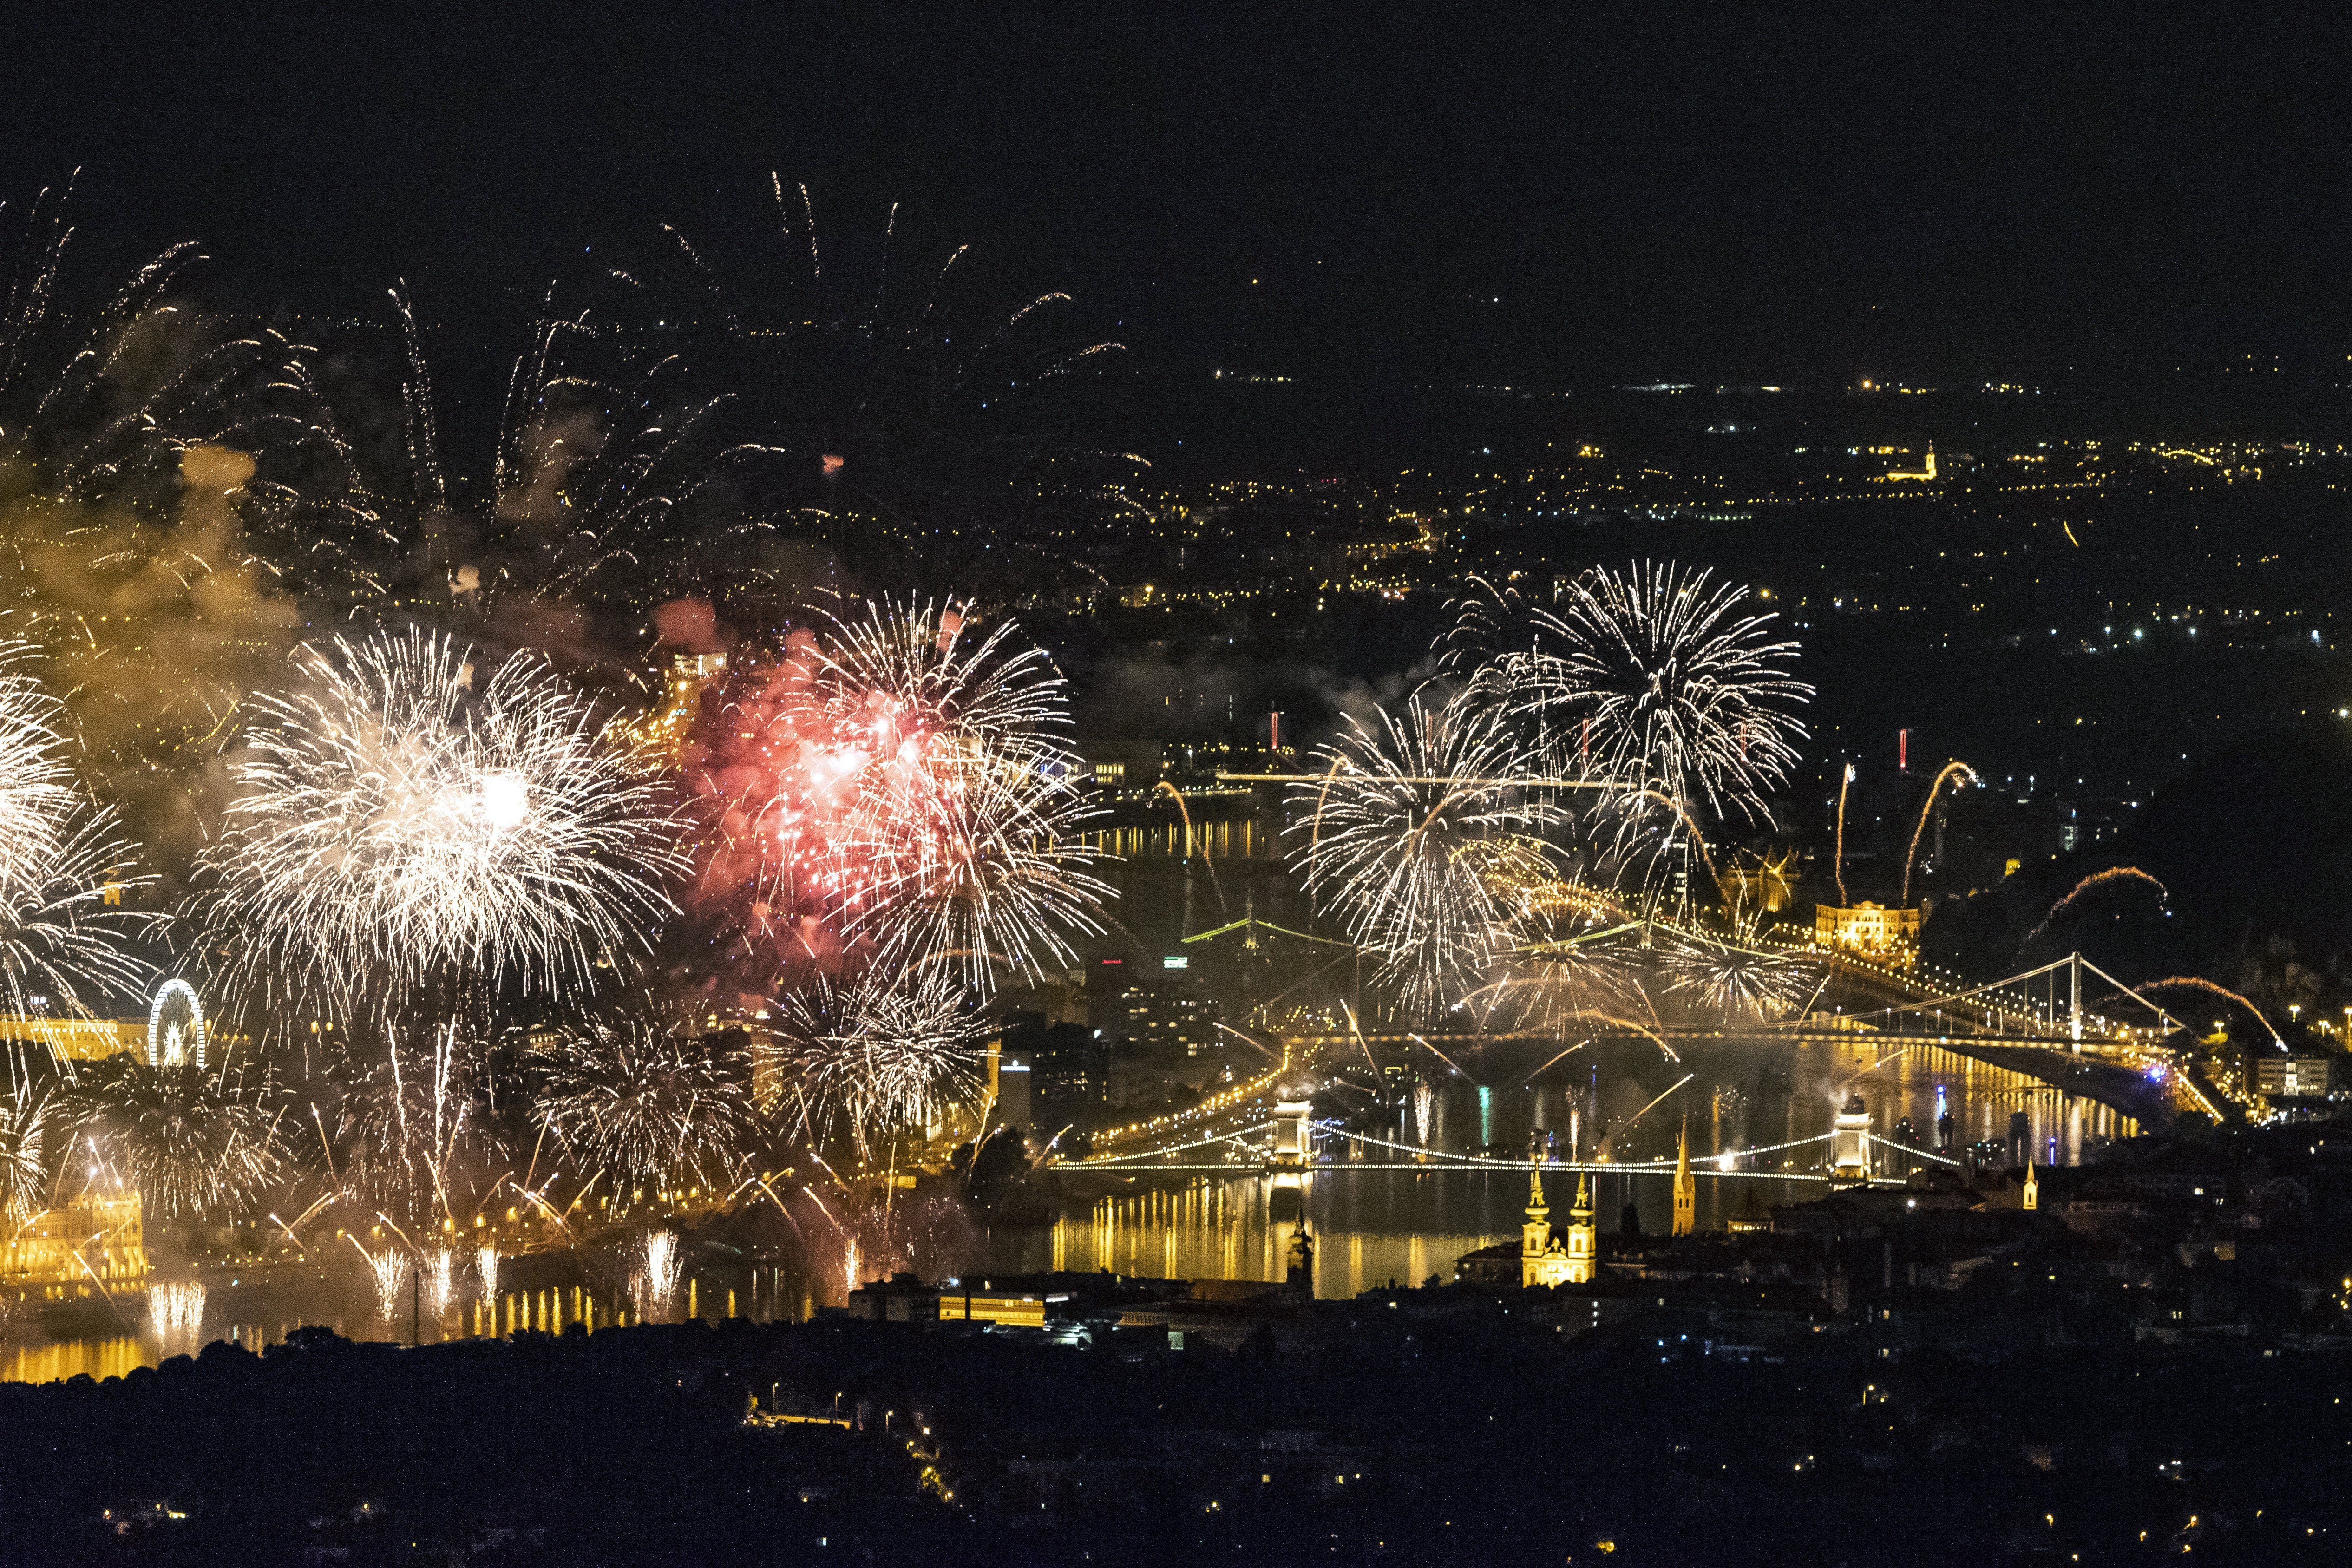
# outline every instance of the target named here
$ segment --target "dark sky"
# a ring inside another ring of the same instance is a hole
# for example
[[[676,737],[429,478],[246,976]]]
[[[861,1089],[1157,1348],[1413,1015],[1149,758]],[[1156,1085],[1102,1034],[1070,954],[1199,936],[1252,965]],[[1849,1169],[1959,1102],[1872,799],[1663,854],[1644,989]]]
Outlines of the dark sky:
[[[623,8],[472,5],[35,5],[15,8],[0,78],[0,192],[16,201],[82,167],[77,211],[96,258],[201,237],[223,300],[331,313],[368,308],[401,276],[438,319],[492,323],[566,270],[645,244],[663,219],[721,241],[763,219],[769,171],[811,183],[824,221],[870,234],[897,198],[914,249],[969,237],[1008,285],[1067,287],[1157,363],[1343,375],[1544,381],[2023,374],[2084,362],[2122,369],[2252,353],[2342,364],[2347,342],[2347,36],[2339,11],[2033,6],[701,6],[648,2]]]

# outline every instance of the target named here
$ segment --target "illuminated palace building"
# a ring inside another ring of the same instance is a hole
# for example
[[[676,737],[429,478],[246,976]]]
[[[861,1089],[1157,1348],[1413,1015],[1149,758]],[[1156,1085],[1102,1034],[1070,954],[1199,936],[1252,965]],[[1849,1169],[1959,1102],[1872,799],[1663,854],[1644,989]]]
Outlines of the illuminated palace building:
[[[1889,908],[1865,900],[1850,907],[1816,905],[1815,943],[1820,947],[1839,948],[1880,960],[1908,963],[1916,953],[1921,921],[1918,908]]]
[[[0,1247],[0,1290],[59,1298],[142,1288],[151,1271],[143,1242],[143,1213],[140,1194],[117,1173],[95,1163],[80,1173],[83,1185],[65,1200],[7,1228]],[[142,1053],[151,1066],[205,1065],[208,1039],[200,1002],[193,987],[175,978],[161,986],[145,1018],[107,1019],[0,1018],[0,1044],[46,1056],[59,1066]]]

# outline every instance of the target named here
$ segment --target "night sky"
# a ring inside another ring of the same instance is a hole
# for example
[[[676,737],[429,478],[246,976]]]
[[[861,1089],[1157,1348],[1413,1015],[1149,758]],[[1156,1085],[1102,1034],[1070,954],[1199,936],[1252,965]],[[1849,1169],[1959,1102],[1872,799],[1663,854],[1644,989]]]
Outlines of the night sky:
[[[222,304],[320,315],[374,310],[394,279],[409,279],[427,316],[465,331],[520,317],[550,279],[647,243],[666,220],[708,241],[765,222],[769,171],[810,183],[823,223],[870,235],[897,199],[910,253],[968,238],[1010,287],[1061,286],[1154,363],[1349,377],[1480,380],[1926,378],[2045,374],[2086,362],[2127,374],[2249,354],[2339,366],[2349,345],[2344,12],[2221,5],[2201,19],[2152,7],[1393,6],[1108,7],[280,5],[219,7],[45,5],[15,12],[0,82],[1,190],[16,202],[82,169],[75,211],[93,258],[126,262],[176,237],[199,237],[216,259],[204,283]]]

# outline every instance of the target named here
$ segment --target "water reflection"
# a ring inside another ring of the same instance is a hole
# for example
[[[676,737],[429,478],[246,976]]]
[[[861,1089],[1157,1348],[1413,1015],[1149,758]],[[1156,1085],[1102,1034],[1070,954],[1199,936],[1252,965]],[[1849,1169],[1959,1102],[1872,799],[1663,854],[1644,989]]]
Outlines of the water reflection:
[[[358,1273],[229,1277],[195,1288],[196,1310],[189,1312],[187,1282],[159,1283],[169,1307],[160,1312],[140,1293],[78,1300],[60,1307],[33,1301],[19,1306],[0,1345],[0,1382],[49,1382],[84,1374],[101,1381],[225,1341],[257,1352],[304,1326],[324,1326],[354,1340],[428,1344],[528,1331],[560,1333],[576,1323],[587,1331],[638,1320],[624,1285],[595,1283],[575,1258],[507,1258],[501,1272],[516,1282],[493,1293],[453,1291],[445,1305],[436,1306],[430,1279],[387,1314],[378,1300],[373,1280]],[[699,1270],[688,1277],[662,1316],[665,1321],[743,1317],[761,1321],[806,1320],[822,1302],[839,1300],[838,1282],[808,1279],[791,1267],[763,1265]],[[533,1284],[531,1275],[572,1277]]]
[[[1066,1268],[1176,1278],[1281,1279],[1291,1226],[1301,1214],[1318,1244],[1318,1294],[1343,1298],[1375,1286],[1449,1278],[1459,1255],[1518,1234],[1528,1180],[1518,1169],[1377,1169],[1412,1163],[1413,1147],[1452,1153],[1525,1150],[1535,1132],[1552,1132],[1557,1152],[1622,1163],[1672,1160],[1687,1118],[1701,1230],[1823,1193],[1828,1151],[1821,1142],[1848,1093],[1861,1093],[1882,1138],[1907,1121],[1920,1149],[1937,1150],[1938,1118],[1949,1113],[1951,1159],[1981,1142],[1998,1163],[2030,1141],[2037,1162],[2073,1164],[2137,1129],[2130,1119],[2098,1102],[2063,1094],[2029,1077],[1936,1048],[1748,1040],[1691,1045],[1671,1064],[1648,1047],[1603,1047],[1567,1079],[1482,1085],[1451,1075],[1421,1083],[1381,1134],[1332,1141],[1339,1157],[1288,1186],[1260,1175],[1137,1175],[1129,1191],[1082,1203],[1045,1235],[998,1235],[990,1259],[997,1268]],[[1671,1183],[1664,1174],[1624,1172],[1599,1175],[1594,1205],[1605,1227],[1622,1226],[1627,1205],[1646,1234],[1671,1227]],[[1935,1162],[1882,1150],[1881,1175]],[[1687,1071],[1690,1083],[1635,1120],[1635,1112]],[[1739,1152],[1780,1144],[1799,1145],[1759,1156]]]

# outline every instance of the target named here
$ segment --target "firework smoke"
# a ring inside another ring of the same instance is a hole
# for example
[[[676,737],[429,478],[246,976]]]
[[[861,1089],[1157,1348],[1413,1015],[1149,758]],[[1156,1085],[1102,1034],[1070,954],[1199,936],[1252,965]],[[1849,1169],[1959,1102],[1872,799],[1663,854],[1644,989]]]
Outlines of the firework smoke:
[[[205,909],[210,931],[231,947],[236,977],[263,994],[293,985],[346,1002],[380,980],[393,1002],[434,979],[511,980],[529,989],[562,991],[583,984],[599,957],[643,946],[645,921],[668,907],[658,882],[677,861],[656,785],[629,777],[599,744],[587,704],[532,655],[514,655],[481,682],[471,655],[450,640],[412,632],[333,641],[299,657],[309,690],[258,698],[247,748],[232,766],[238,789],[219,842],[205,857],[215,888]]]

